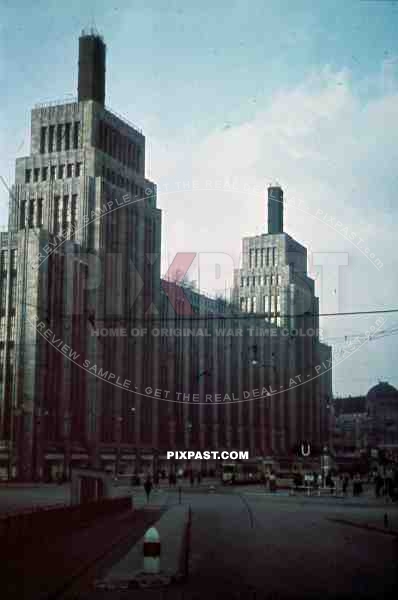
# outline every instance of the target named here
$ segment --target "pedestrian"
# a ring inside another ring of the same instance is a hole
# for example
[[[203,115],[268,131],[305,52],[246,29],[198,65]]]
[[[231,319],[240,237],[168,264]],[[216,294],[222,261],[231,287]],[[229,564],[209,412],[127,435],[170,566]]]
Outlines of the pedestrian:
[[[393,494],[393,472],[392,468],[388,467],[386,471],[385,482],[386,491],[386,495],[392,500]]]
[[[271,473],[270,478],[270,491],[272,492],[276,492],[276,477],[274,473]]]
[[[190,480],[191,486],[195,486],[194,485],[195,478],[194,471],[191,470],[190,473]]]
[[[147,505],[149,502],[150,496],[152,488],[152,482],[149,476],[148,476],[145,482],[144,487],[147,499]]]
[[[361,492],[361,482],[359,473],[356,473],[355,477],[354,475],[353,486],[353,496],[359,496]]]
[[[349,481],[349,478],[347,474],[345,474],[343,478],[343,482],[342,487],[343,493],[346,497],[347,494]]]
[[[159,483],[159,472],[156,472],[154,476],[154,486],[157,487],[158,487]]]

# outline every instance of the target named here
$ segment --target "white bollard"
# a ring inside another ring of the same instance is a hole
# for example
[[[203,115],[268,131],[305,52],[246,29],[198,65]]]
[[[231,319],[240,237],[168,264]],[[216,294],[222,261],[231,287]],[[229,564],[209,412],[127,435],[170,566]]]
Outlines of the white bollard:
[[[158,574],[160,571],[160,551],[161,547],[159,534],[156,528],[152,527],[147,530],[147,531],[144,537],[143,550],[143,569],[144,573],[149,574]]]

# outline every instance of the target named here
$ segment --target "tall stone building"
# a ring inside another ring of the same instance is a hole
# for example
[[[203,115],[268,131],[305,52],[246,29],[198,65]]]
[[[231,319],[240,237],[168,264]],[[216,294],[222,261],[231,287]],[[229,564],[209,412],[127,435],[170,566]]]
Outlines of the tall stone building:
[[[29,156],[17,159],[15,181],[10,200],[9,233],[1,239],[2,280],[1,307],[1,411],[2,467],[24,479],[39,478],[58,473],[68,475],[72,464],[105,465],[107,459],[118,462],[125,443],[131,452],[147,437],[147,428],[141,424],[153,418],[147,415],[139,397],[128,391],[126,382],[142,387],[147,378],[153,383],[151,359],[157,355],[144,345],[143,338],[108,339],[95,335],[100,327],[131,327],[151,312],[150,305],[159,302],[161,213],[156,207],[156,186],[145,177],[145,138],[140,130],[105,106],[105,45],[101,37],[93,33],[81,35],[79,42],[78,98],[75,102],[47,104],[34,107],[31,117],[31,150]]]
[[[85,465],[127,473],[171,467],[166,460],[167,450],[248,450],[251,459],[260,463],[268,459],[292,461],[301,440],[320,445],[327,434],[327,404],[331,395],[331,377],[325,366],[331,349],[318,341],[318,301],[314,294],[314,283],[306,273],[306,250],[283,231],[283,193],[279,187],[269,188],[269,233],[244,240],[243,266],[236,275],[235,303],[213,300],[194,290],[160,279],[161,213],[157,207],[156,186],[145,177],[145,138],[140,130],[105,106],[105,45],[100,35],[83,33],[79,42],[78,101],[40,105],[31,111],[31,154],[16,160],[15,184],[11,190],[8,232],[0,233],[0,475],[28,480],[70,475],[71,467]],[[215,468],[220,461],[207,462],[207,468]]]
[[[294,362],[288,362],[282,352],[275,353],[279,371],[286,374],[289,367],[292,374],[295,368],[299,381],[303,377],[308,383],[291,387],[277,405],[281,410],[284,404],[285,434],[279,441],[279,448],[287,451],[288,443],[281,443],[282,439],[291,442],[302,439],[312,441],[313,445],[329,444],[329,420],[328,411],[332,396],[331,361],[331,348],[319,341],[319,301],[315,294],[315,283],[307,274],[307,249],[283,230],[283,189],[277,184],[268,187],[267,207],[268,219],[268,229],[267,233],[243,239],[241,267],[234,274],[234,302],[242,312],[254,317],[258,327],[268,323],[276,328],[280,337],[296,348]]]

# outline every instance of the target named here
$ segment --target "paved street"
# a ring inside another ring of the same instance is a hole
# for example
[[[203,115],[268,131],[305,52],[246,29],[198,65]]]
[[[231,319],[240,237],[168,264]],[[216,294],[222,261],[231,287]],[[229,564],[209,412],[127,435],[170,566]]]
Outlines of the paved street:
[[[361,498],[305,497],[291,497],[285,491],[278,494],[266,494],[259,488],[221,488],[215,493],[209,493],[206,489],[190,489],[187,485],[182,492],[182,504],[191,505],[193,514],[190,565],[190,577],[185,583],[167,590],[166,598],[204,598],[216,590],[219,597],[238,598],[382,598],[397,592],[398,545],[396,536],[347,524],[366,525],[385,530],[384,515],[388,517],[388,530],[398,530],[398,506],[375,500],[370,494]],[[0,490],[0,496],[3,507],[19,498],[20,505],[29,502],[49,504],[67,499],[68,493],[66,485],[36,488]],[[152,491],[150,505],[167,507],[179,503],[179,490],[164,488]],[[136,508],[147,503],[142,488],[134,488],[133,493]],[[113,491],[123,496],[132,489],[121,485]],[[155,592],[146,591],[144,596],[155,598]],[[131,593],[131,598],[140,598],[140,592]],[[87,597],[100,598],[99,593],[94,592]],[[87,586],[80,598],[86,598]],[[110,593],[108,600],[119,597]],[[162,546],[162,552],[167,552],[167,548]]]
[[[257,598],[265,598],[264,594],[274,593],[276,598],[380,598],[397,590],[398,547],[395,537],[329,521],[328,517],[382,519],[384,508],[354,505],[346,506],[338,505],[336,500],[283,498],[255,495],[191,495],[184,499],[191,504],[193,512],[191,568],[191,576],[184,588],[185,592],[205,594],[215,588],[230,598],[248,597],[249,590],[257,593]],[[388,510],[392,518],[397,519],[397,507]]]

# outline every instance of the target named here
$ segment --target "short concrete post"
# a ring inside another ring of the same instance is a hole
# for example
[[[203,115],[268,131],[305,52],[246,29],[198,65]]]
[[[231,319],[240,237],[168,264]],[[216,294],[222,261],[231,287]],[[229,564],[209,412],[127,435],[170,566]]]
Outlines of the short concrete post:
[[[152,527],[148,529],[144,537],[143,552],[143,569],[144,573],[149,574],[158,574],[160,571],[160,553],[161,547],[159,534],[156,528]]]

